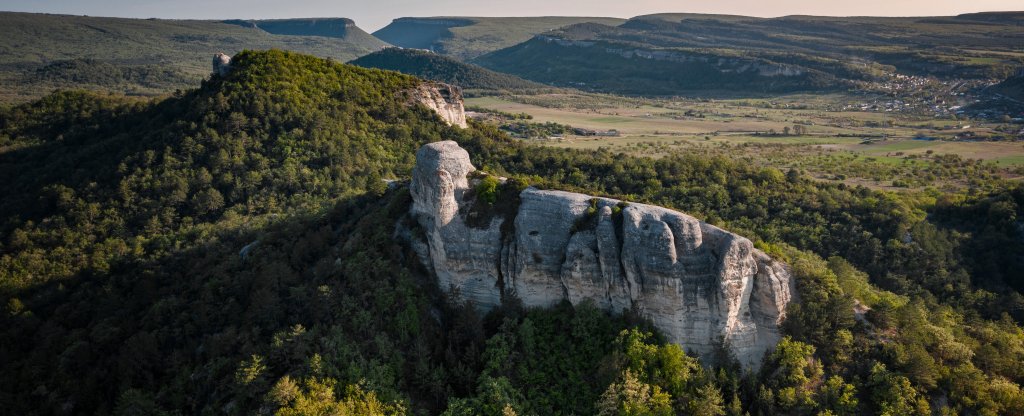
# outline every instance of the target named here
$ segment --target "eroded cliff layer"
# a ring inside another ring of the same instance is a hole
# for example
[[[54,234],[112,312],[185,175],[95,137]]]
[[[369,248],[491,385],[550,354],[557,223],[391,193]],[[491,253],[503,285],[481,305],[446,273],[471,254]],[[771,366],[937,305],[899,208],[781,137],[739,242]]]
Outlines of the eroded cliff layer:
[[[410,101],[422,104],[434,111],[449,125],[465,128],[467,123],[464,107],[463,97],[461,88],[451,85],[438,82],[431,82],[427,81],[412,89],[404,92],[408,95]]]
[[[451,140],[424,145],[418,152],[411,184],[413,200],[412,214],[424,231],[417,245],[421,258],[436,275],[442,289],[452,291],[486,309],[499,305],[503,298],[517,296],[528,307],[548,307],[566,298],[574,304],[588,300],[615,313],[629,308],[650,319],[670,340],[702,355],[710,354],[718,343],[726,340],[742,363],[756,368],[764,352],[774,346],[780,337],[778,329],[792,295],[792,280],[786,267],[753,247],[749,240],[700,221],[688,215],[660,207],[566,192],[527,188],[519,194],[517,207],[494,207],[477,200],[473,184],[482,176],[471,164],[468,153]],[[501,209],[511,210],[499,215],[489,212]]]

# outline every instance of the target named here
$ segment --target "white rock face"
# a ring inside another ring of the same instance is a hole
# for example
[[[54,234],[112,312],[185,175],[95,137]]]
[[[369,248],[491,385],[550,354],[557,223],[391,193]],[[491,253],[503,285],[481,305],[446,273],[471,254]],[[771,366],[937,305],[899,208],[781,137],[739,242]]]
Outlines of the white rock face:
[[[443,290],[457,290],[464,298],[472,300],[482,307],[489,308],[500,305],[501,299],[500,277],[498,269],[498,259],[502,249],[500,227],[500,222],[485,228],[474,228],[467,226],[463,218],[459,215],[460,203],[469,188],[467,175],[476,170],[470,163],[468,153],[451,140],[423,146],[417,153],[417,163],[414,169],[410,189],[414,202],[412,212],[426,232],[429,258],[425,263],[432,267]]]
[[[212,61],[212,65],[213,73],[223,77],[230,71],[231,67],[231,56],[227,55],[223,53],[219,53],[214,56]]]
[[[517,296],[526,307],[547,307],[566,299],[574,304],[588,300],[615,313],[629,308],[650,319],[671,341],[706,357],[720,341],[727,341],[744,366],[757,367],[764,352],[774,347],[780,337],[778,329],[794,291],[787,267],[755,249],[749,240],[700,221],[682,213],[646,204],[626,204],[619,201],[574,193],[529,188],[523,191],[513,220],[497,214],[485,221],[466,221],[473,211],[472,181],[466,176],[475,170],[466,151],[451,141],[427,144],[418,151],[411,186],[413,201],[412,214],[423,228],[427,247],[421,259],[434,271],[442,287],[486,309],[499,305],[504,297]],[[513,227],[503,227],[504,221],[513,221]]]
[[[426,82],[415,88],[408,91],[410,101],[420,103],[435,111],[443,119],[450,125],[464,128],[468,127],[466,119],[462,92],[459,87],[437,82]]]

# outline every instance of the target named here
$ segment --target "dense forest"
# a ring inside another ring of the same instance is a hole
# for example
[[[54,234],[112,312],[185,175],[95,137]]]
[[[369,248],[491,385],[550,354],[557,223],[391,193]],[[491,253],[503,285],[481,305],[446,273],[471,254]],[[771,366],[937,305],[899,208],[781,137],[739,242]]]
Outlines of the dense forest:
[[[235,56],[232,73],[204,81],[199,88],[152,101],[68,90],[0,111],[0,315],[0,407],[8,414],[366,414],[837,415],[1024,414],[1024,299],[1023,187],[997,181],[984,189],[960,194],[892,193],[816,181],[798,171],[781,171],[727,158],[679,154],[657,160],[601,151],[587,152],[536,147],[513,140],[494,126],[473,123],[467,130],[450,127],[424,107],[408,106],[402,93],[421,81],[395,72],[365,69],[287,51],[245,52]],[[445,294],[395,233],[395,224],[408,220],[409,192],[396,179],[407,178],[418,146],[441,139],[457,140],[478,168],[539,187],[581,191],[673,207],[749,237],[759,248],[790,263],[801,301],[790,306],[783,340],[755,373],[739,367],[724,347],[714,360],[700,362],[632,313],[614,316],[587,304],[525,310],[513,300],[486,314]]]

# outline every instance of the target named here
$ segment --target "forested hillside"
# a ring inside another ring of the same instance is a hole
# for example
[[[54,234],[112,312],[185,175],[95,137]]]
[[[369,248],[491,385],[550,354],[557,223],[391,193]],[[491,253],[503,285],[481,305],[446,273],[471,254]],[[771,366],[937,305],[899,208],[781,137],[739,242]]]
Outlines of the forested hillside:
[[[380,51],[369,54],[349,62],[351,64],[369,68],[393,70],[425,79],[459,86],[473,93],[527,93],[533,91],[551,90],[552,88],[545,85],[525,80],[511,75],[494,72],[478,66],[461,62],[452,58],[421,50],[397,48],[386,48]]]
[[[867,81],[885,81],[893,74],[950,79],[1004,79],[1024,63],[1016,47],[1024,40],[1020,13],[1009,12],[945,17],[852,17],[788,16],[773,18],[693,14],[660,14],[634,17],[619,25],[580,23],[543,33],[524,43],[478,57],[475,62],[494,70],[514,74],[531,80],[559,85],[576,85],[603,92],[649,95],[673,95],[695,90],[722,90],[752,93],[800,91],[845,90]]]
[[[401,93],[421,81],[395,72],[364,69],[290,52],[244,52],[234,56],[232,72],[171,97],[153,101],[66,91],[0,112],[0,306],[0,407],[13,414],[469,414],[927,415],[948,410],[957,414],[1024,414],[1024,341],[1021,284],[1023,191],[1019,185],[994,183],[995,192],[957,195],[897,194],[816,181],[796,171],[782,172],[740,160],[677,155],[655,160],[602,151],[585,152],[529,146],[485,124],[453,129],[424,107],[409,107]],[[588,305],[527,311],[511,301],[487,315],[445,296],[395,232],[395,223],[408,220],[409,191],[381,180],[407,177],[419,145],[441,139],[458,140],[482,170],[512,177],[512,184],[581,191],[678,208],[753,239],[757,246],[792,265],[801,302],[790,307],[783,340],[756,373],[744,371],[725,353],[702,364],[629,313],[615,317]]]
[[[1024,69],[1022,71],[1014,75],[991,87],[992,92],[1003,95],[1017,101],[1019,103],[1024,102]]]
[[[347,27],[347,31],[328,38],[327,33],[306,30],[310,34],[282,29],[280,35],[253,27],[252,21],[245,27],[220,21],[139,19],[0,12],[0,103],[20,103],[43,96],[58,88],[84,88],[130,95],[158,95],[195,87],[210,69],[209,60],[212,53],[220,52],[233,54],[244,49],[266,49],[275,48],[295,51],[346,61],[379,49],[385,44],[354,26]],[[289,21],[259,22],[274,30]],[[321,24],[318,29],[329,29],[329,25]],[[352,23],[347,19],[338,19],[345,23]]]

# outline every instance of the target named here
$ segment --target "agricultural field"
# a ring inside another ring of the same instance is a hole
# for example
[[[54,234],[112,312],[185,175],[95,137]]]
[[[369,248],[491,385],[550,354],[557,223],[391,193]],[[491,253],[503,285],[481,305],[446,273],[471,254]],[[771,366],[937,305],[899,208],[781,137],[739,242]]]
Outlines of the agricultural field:
[[[953,190],[988,187],[994,182],[1019,180],[1024,173],[1024,143],[1009,136],[1000,141],[987,140],[995,136],[1013,134],[1024,126],[876,111],[855,110],[874,98],[844,94],[783,96],[770,99],[644,99],[594,94],[547,94],[527,96],[484,97],[468,99],[466,105],[512,114],[528,114],[531,123],[556,123],[584,129],[619,131],[620,137],[580,136],[569,134],[534,142],[547,146],[592,150],[602,149],[658,158],[678,151],[745,159],[751,163],[785,169],[801,169],[819,179],[886,189],[922,189]]]
[[[545,94],[530,96],[481,97],[467,100],[467,105],[509,112],[530,114],[539,122],[556,122],[591,129],[616,129],[625,134],[729,134],[782,133],[785,128],[801,125],[807,135],[822,136],[879,137],[911,138],[919,135],[952,139],[955,135],[968,133],[984,137],[997,134],[993,129],[999,124],[987,124],[966,119],[943,118],[854,109],[861,106],[872,106],[875,98],[841,94],[784,96],[770,99],[642,99],[593,94]]]

